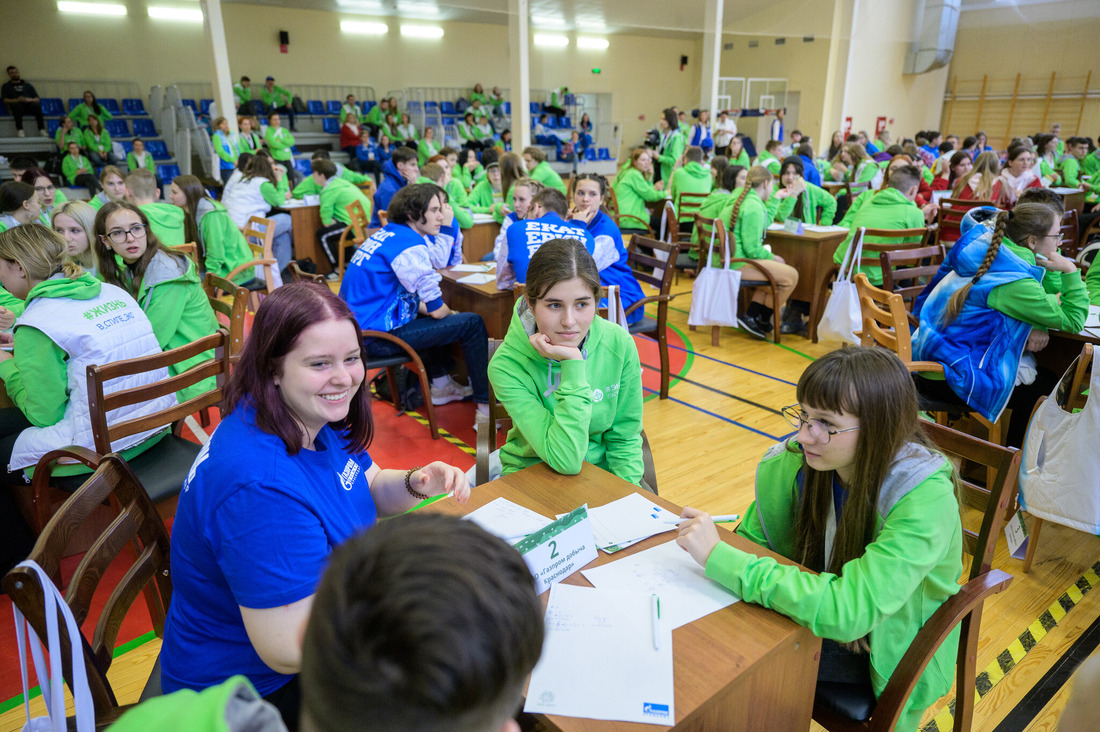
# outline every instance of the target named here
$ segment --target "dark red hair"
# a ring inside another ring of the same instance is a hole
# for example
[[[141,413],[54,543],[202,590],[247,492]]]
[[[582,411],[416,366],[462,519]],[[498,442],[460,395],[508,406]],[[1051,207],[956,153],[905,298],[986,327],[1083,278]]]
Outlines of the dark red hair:
[[[337,320],[346,319],[353,325],[361,355],[363,351],[362,333],[358,322],[346,303],[323,284],[298,282],[282,286],[264,299],[256,312],[253,327],[230,378],[227,389],[226,410],[231,411],[242,401],[255,410],[255,423],[262,431],[278,436],[285,444],[288,454],[293,455],[302,449],[303,429],[284,400],[273,379],[281,369],[286,355],[294,348],[301,333],[311,325],[331,319]],[[329,424],[346,439],[348,449],[356,452],[366,450],[372,440],[373,428],[368,385],[364,382],[353,397],[345,421]]]

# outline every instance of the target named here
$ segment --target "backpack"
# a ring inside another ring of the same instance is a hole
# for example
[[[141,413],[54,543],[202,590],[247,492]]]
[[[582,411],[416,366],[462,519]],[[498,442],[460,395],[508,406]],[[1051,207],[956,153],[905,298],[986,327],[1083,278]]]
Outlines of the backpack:
[[[424,396],[421,389],[418,375],[402,364],[395,369],[395,382],[401,407],[400,412],[406,411],[424,406]],[[372,380],[371,384],[376,397],[381,400],[396,404],[393,398],[385,370],[381,370]]]
[[[308,108],[299,95],[292,96],[291,107],[296,114],[308,114]]]
[[[471,105],[470,101],[463,97],[460,97],[455,103],[455,109],[458,114],[463,114]]]

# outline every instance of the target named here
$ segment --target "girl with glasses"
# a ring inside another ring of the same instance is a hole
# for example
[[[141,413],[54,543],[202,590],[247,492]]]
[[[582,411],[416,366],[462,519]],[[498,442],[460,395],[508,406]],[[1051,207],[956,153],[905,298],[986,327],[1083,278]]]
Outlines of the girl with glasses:
[[[748,600],[781,612],[824,639],[817,682],[849,686],[852,692],[879,694],[925,621],[958,590],[962,564],[962,531],[952,464],[931,446],[920,427],[916,392],[907,368],[894,353],[878,348],[845,348],[818,359],[805,370],[796,389],[798,404],[785,410],[799,431],[767,452],[756,471],[756,497],[736,533],[808,568],[778,564],[720,541],[710,515],[687,506],[676,542],[705,568],[706,575]],[[896,728],[915,729],[925,709],[951,688],[958,643],[957,633],[942,644],[915,686]]]
[[[41,223],[48,225],[49,219],[55,208],[66,202],[67,198],[62,191],[58,190],[49,174],[42,168],[34,167],[26,170],[21,178],[22,182],[32,185],[37,195],[42,211],[40,217]]]
[[[148,218],[137,206],[125,201],[113,201],[104,205],[96,215],[94,227],[98,276],[107,283],[123,289],[137,300],[149,319],[162,350],[177,348],[214,333],[219,326],[204,290],[195,264],[190,258],[163,245],[151,229]],[[210,377],[177,393],[181,402],[215,388],[214,378]],[[197,364],[214,357],[213,351],[208,351],[170,367],[171,375],[180,373]]]

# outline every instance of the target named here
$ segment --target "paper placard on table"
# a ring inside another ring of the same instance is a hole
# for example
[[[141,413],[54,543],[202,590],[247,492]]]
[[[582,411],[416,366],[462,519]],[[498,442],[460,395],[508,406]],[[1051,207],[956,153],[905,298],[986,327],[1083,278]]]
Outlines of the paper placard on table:
[[[672,540],[658,546],[582,572],[583,576],[599,589],[631,589],[656,594],[662,598],[662,620],[667,622],[671,628],[677,628],[739,601],[735,594],[716,582],[706,577],[703,568],[697,564],[691,556]],[[667,609],[664,598],[673,598]]]
[[[552,523],[551,519],[502,497],[499,497],[462,518],[478,524],[487,531],[513,544]]]
[[[473,273],[457,279],[457,282],[466,284],[479,285],[495,282],[496,278],[495,274],[489,273]]]
[[[536,582],[536,593],[541,594],[554,584],[579,570],[597,557],[596,544],[588,514],[587,505],[583,505],[513,545],[524,558]]]
[[[671,626],[662,619],[658,624],[658,648],[654,648],[651,594],[646,592],[595,589],[558,583],[552,587],[545,618],[546,636],[541,657],[532,674],[524,708],[527,712],[606,720],[646,723],[670,726],[675,723],[672,639]],[[662,618],[666,606],[677,599],[661,597]]]
[[[848,229],[842,226],[832,225],[826,225],[808,224],[804,227],[806,231],[821,233],[848,232]]]
[[[495,271],[496,262],[484,262],[482,263],[462,263],[451,266],[451,271],[456,272],[483,273]]]
[[[782,231],[785,229],[784,224],[780,223],[772,223],[767,227],[769,231]]]
[[[674,525],[667,522],[679,519],[678,515],[659,506],[651,500],[638,493],[633,493],[627,496],[589,511],[598,547],[608,553],[612,553],[653,535],[674,529]]]

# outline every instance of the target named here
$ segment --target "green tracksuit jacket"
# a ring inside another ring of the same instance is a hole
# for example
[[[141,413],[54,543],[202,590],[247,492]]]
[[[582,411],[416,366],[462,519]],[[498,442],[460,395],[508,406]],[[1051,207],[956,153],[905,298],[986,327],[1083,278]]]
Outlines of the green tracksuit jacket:
[[[710,193],[713,181],[709,166],[694,162],[690,162],[673,172],[670,187],[671,197],[679,212],[680,208],[679,196],[683,193]],[[678,219],[681,223],[693,220],[693,213],[678,213]]]
[[[857,212],[851,217],[849,234],[837,248],[834,254],[834,262],[840,265],[856,232],[862,227],[873,229],[900,229],[925,228],[924,216],[920,209],[895,189],[888,188],[876,193],[866,192],[860,195],[853,204],[853,208],[863,199]],[[883,282],[881,267],[876,265],[860,265],[859,271],[865,273],[872,284],[880,286]],[[864,241],[872,243],[897,242],[876,237],[869,237]],[[916,238],[909,238],[901,240],[904,244],[920,240]]]
[[[568,193],[566,187],[561,177],[550,165],[548,161],[542,161],[529,173],[530,177],[541,182],[544,186],[554,188],[564,194]]]
[[[683,154],[685,146],[685,138],[682,131],[676,130],[670,136],[662,152],[654,151],[654,161],[660,164],[661,179],[667,186],[670,181],[673,168]]]
[[[136,156],[132,151],[127,154],[127,167],[129,171],[133,171],[139,167]],[[152,172],[155,171],[155,161],[151,153],[150,154],[147,150],[144,159],[144,167]]]
[[[645,203],[666,200],[666,193],[659,191],[644,176],[638,169],[628,165],[621,170],[612,185],[616,196],[621,228],[638,230],[647,227],[650,221],[650,213]]]
[[[94,168],[89,159],[81,154],[77,159],[70,155],[66,154],[63,159],[62,164],[62,171],[64,176],[70,185],[75,185],[75,178],[77,171],[83,168],[90,174],[94,175]]]
[[[112,141],[109,132],[105,129],[101,129],[100,134],[97,136],[89,129],[84,131],[83,136],[83,146],[89,150],[96,152],[105,158],[111,151],[112,147]]]
[[[139,207],[149,220],[153,232],[161,242],[167,246],[173,246],[185,243],[184,222],[183,210],[171,204],[160,202],[152,202]]]
[[[277,85],[273,85],[272,91],[269,92],[266,87],[261,88],[261,99],[266,108],[289,106],[292,100],[292,96],[288,90]]]
[[[543,461],[558,473],[577,474],[585,460],[631,483],[638,483],[643,475],[641,366],[633,338],[621,327],[596,316],[583,347],[586,359],[557,362],[541,357],[528,340],[537,328],[525,299],[519,299],[504,341],[489,363],[488,374],[496,396],[504,404],[514,424],[500,453],[504,475]]]
[[[254,259],[253,253],[241,231],[229,217],[224,205],[219,202],[204,198],[199,202],[196,217],[198,221],[199,234],[204,252],[204,267],[208,273],[225,278],[236,268]],[[238,284],[243,284],[254,278],[254,270],[250,268],[237,274],[233,280]]]
[[[270,153],[275,160],[283,162],[290,161],[293,155],[291,148],[295,145],[295,139],[293,135],[288,129],[282,127],[276,128],[269,125],[265,134],[265,140],[268,145]]]
[[[724,221],[730,236],[730,241],[735,245],[730,258],[742,258],[764,260],[774,260],[774,255],[763,246],[764,237],[769,223],[774,219],[778,199],[770,198],[766,204],[755,191],[750,189],[742,202],[737,218],[731,227],[730,222],[735,204],[744,189],[736,189],[726,201],[718,217]],[[740,268],[744,264],[732,264],[732,269]],[[719,261],[717,252],[714,260]]]
[[[88,123],[88,118],[93,115],[93,110],[83,102],[72,109],[68,115],[75,123],[81,127],[87,127]],[[101,104],[100,109],[98,113],[94,113],[101,123],[113,119],[113,115]]]
[[[357,201],[362,204],[368,220],[372,214],[372,203],[358,187],[352,183],[341,178],[335,177],[328,180],[324,188],[320,193],[320,218],[323,225],[328,226],[338,221],[346,225],[350,225],[351,219],[346,209],[348,205]]]
[[[831,225],[835,216],[837,205],[836,199],[824,189],[809,182],[805,182],[805,190],[803,194],[803,207],[801,220],[805,223],[818,224],[817,214],[821,212],[820,224],[825,225]],[[798,197],[794,196],[779,200],[775,221],[783,224],[793,213]]]
[[[739,595],[744,600],[768,607],[790,617],[820,637],[846,643],[869,636],[871,681],[877,697],[922,626],[946,600],[958,593],[962,564],[961,522],[949,463],[943,456],[920,445],[907,444],[890,467],[878,496],[877,527],[864,555],[845,564],[838,575],[827,571],[816,574],[747,553],[720,541],[706,562],[705,574]],[[793,559],[800,488],[797,475],[804,469],[801,449],[794,439],[771,447],[757,468],[756,495],[736,533],[783,556]],[[915,731],[923,711],[951,688],[960,632],[957,627],[943,643],[914,687],[896,730]]]
[[[489,180],[485,178],[474,187],[468,199],[468,204],[474,213],[498,215],[504,202],[502,194],[498,191],[494,190]]]

